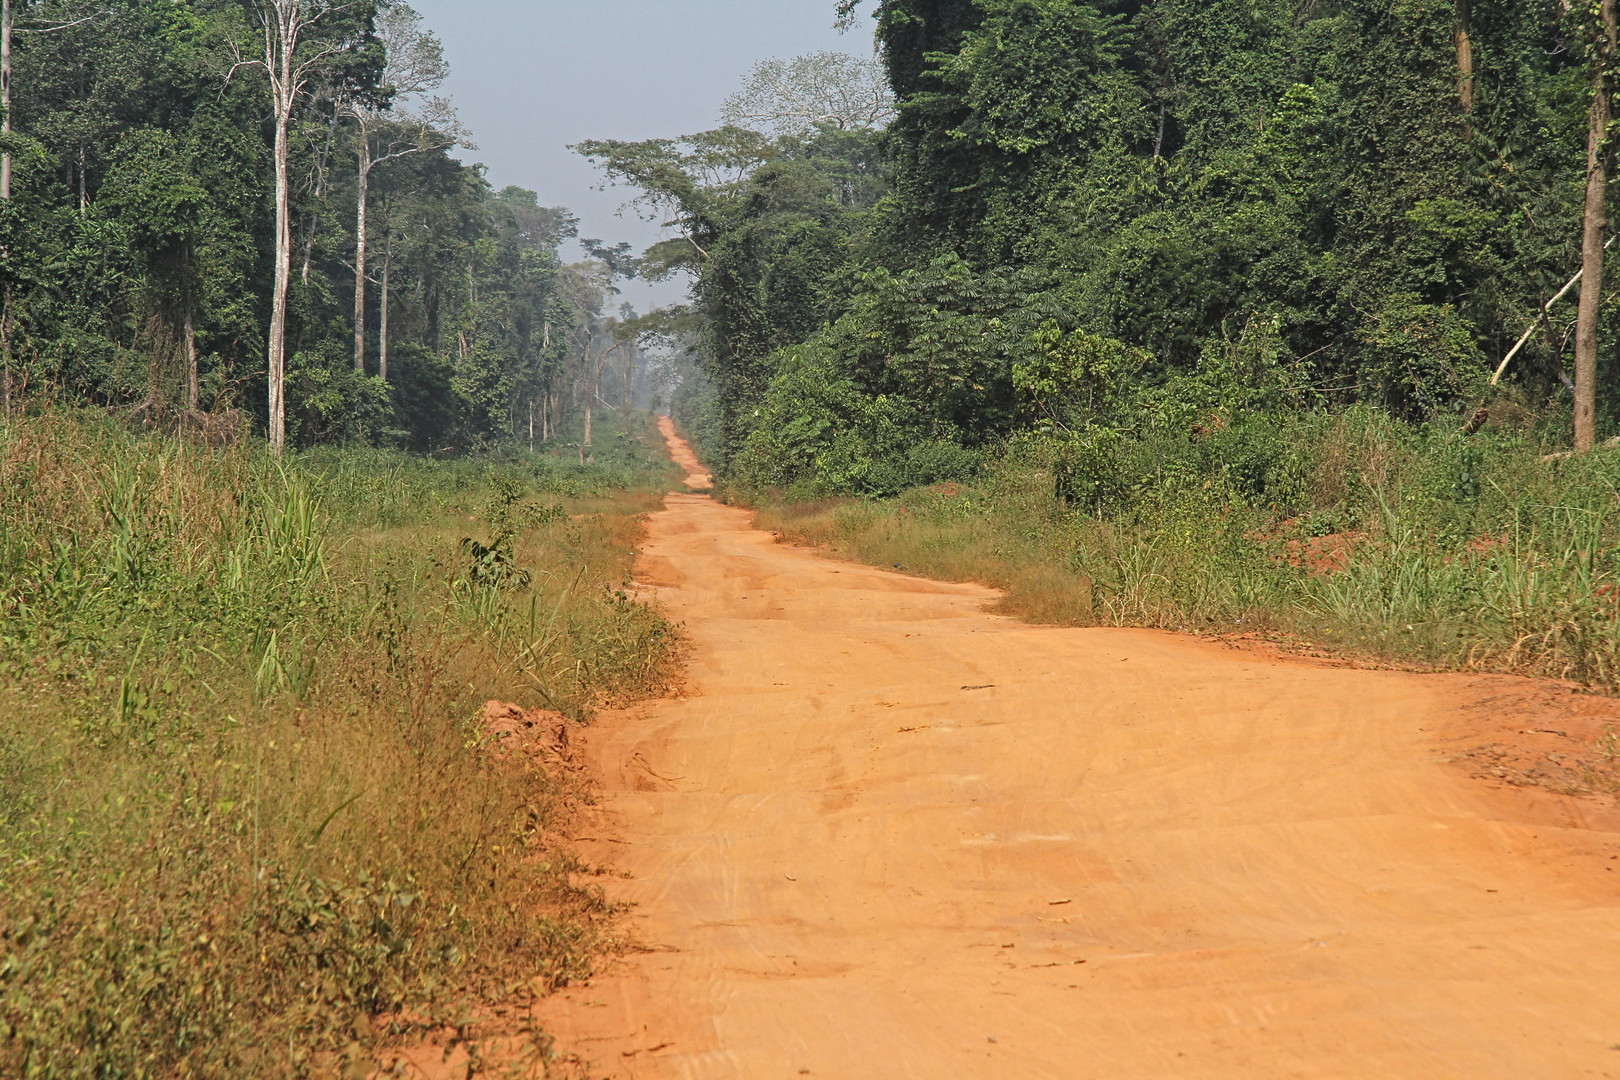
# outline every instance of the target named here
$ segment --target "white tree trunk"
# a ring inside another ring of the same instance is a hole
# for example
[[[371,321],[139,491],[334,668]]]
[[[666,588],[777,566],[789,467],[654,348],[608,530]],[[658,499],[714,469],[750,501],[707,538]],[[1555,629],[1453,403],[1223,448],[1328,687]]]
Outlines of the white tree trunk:
[[[354,363],[356,371],[364,375],[365,365],[366,290],[367,284],[366,272],[368,249],[368,209],[369,175],[372,166],[368,136],[362,129],[357,183],[354,332]]]
[[[386,382],[388,378],[389,314],[392,249],[391,239],[385,245],[384,260],[380,292],[379,331],[379,377]]]
[[[268,351],[268,433],[272,452],[279,457],[284,452],[286,437],[285,381],[287,316],[291,263],[289,159],[289,130],[292,106],[289,93],[279,89],[276,95],[276,124],[274,148],[276,207],[275,269]],[[281,74],[283,87],[290,87],[291,71],[291,53],[284,51]]]
[[[13,0],[0,0],[0,107],[4,112],[4,117],[0,121],[0,139],[9,136],[12,131],[11,107],[12,101],[12,59],[11,55],[13,14]],[[0,199],[10,200],[12,185],[12,157],[8,146],[0,155]]]
[[[276,194],[274,283],[267,355],[268,406],[267,427],[272,453],[282,455],[286,442],[286,412],[285,389],[288,301],[293,254],[289,169],[289,134],[295,108],[313,77],[345,48],[339,39],[322,43],[303,59],[298,58],[302,37],[326,15],[340,8],[327,0],[252,0],[262,27],[262,58],[249,62],[238,56],[236,67],[262,67],[268,81],[275,125],[273,150]]]

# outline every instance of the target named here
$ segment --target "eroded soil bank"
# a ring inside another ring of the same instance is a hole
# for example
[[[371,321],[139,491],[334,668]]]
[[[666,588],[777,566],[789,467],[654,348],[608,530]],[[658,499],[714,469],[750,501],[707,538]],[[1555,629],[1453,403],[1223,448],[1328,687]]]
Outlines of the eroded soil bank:
[[[603,717],[587,738],[605,792],[585,852],[629,872],[612,895],[638,904],[631,928],[644,950],[544,1006],[543,1023],[603,1077],[662,1078],[1231,1077],[1620,1078],[1620,836],[1601,804],[1495,786],[1470,774],[1468,720],[1511,681],[1356,670],[1238,652],[1206,641],[1155,632],[1035,628],[983,612],[994,594],[823,559],[751,529],[749,513],[686,493],[653,516],[637,575],[685,625],[693,650],[687,696]],[[703,474],[685,446],[675,457],[696,478]]]

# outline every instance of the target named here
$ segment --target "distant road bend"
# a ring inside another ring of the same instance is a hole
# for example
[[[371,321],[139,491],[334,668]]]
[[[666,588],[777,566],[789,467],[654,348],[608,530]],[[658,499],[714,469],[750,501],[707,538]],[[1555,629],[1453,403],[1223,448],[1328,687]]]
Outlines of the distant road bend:
[[[685,626],[693,646],[688,696],[604,717],[588,738],[603,784],[604,842],[589,853],[631,873],[616,895],[638,904],[632,930],[645,949],[547,1004],[543,1022],[602,1076],[694,1080],[968,1078],[1311,1078],[1445,1080],[1620,1077],[1620,837],[1476,782],[1440,761],[1430,730],[1451,701],[1452,678],[1280,662],[1157,631],[1037,628],[985,613],[989,589],[923,580],[818,557],[750,528],[750,514],[697,494],[673,494],[652,520],[638,575]],[[672,455],[701,486],[707,475],[666,421]]]

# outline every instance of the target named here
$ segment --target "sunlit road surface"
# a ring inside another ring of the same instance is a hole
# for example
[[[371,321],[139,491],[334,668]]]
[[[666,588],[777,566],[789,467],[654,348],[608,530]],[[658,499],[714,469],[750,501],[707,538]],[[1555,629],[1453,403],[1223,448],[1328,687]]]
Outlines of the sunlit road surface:
[[[1428,730],[1457,684],[1453,677],[1327,668],[1257,657],[1186,637],[1142,631],[1035,628],[984,613],[989,590],[927,581],[822,558],[750,529],[749,513],[684,493],[653,518],[638,575],[685,626],[693,650],[686,696],[603,717],[588,738],[605,790],[587,854],[630,873],[609,892],[637,904],[629,929],[644,949],[545,1005],[542,1021],[602,1076],[630,1078],[1206,1078],[1410,1078],[1414,1080],[1620,1077],[1620,835],[1587,829],[1529,797],[1490,790],[1440,761]]]

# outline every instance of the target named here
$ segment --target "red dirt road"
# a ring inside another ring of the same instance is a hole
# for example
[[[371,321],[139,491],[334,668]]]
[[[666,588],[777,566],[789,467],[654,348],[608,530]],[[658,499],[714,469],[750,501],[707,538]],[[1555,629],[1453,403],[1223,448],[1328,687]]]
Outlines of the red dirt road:
[[[695,491],[709,490],[712,486],[711,478],[707,470],[703,468],[689,444],[677,434],[673,421],[668,416],[662,416],[658,418],[658,430],[664,436],[672,459],[677,466],[685,470],[687,474],[685,481],[688,488]]]
[[[612,894],[638,903],[632,931],[647,950],[544,1005],[541,1021],[603,1077],[697,1080],[967,1078],[1400,1078],[1446,1080],[1620,1076],[1620,834],[1564,825],[1555,801],[1493,790],[1445,762],[1436,734],[1468,679],[1308,666],[1158,632],[1036,628],[984,613],[989,590],[922,580],[817,557],[751,529],[749,515],[699,495],[674,495],[653,519],[638,574],[685,625],[693,647],[689,696],[602,718],[587,737],[605,792],[590,854],[630,873]],[[682,443],[673,451],[694,477],[702,472]]]

